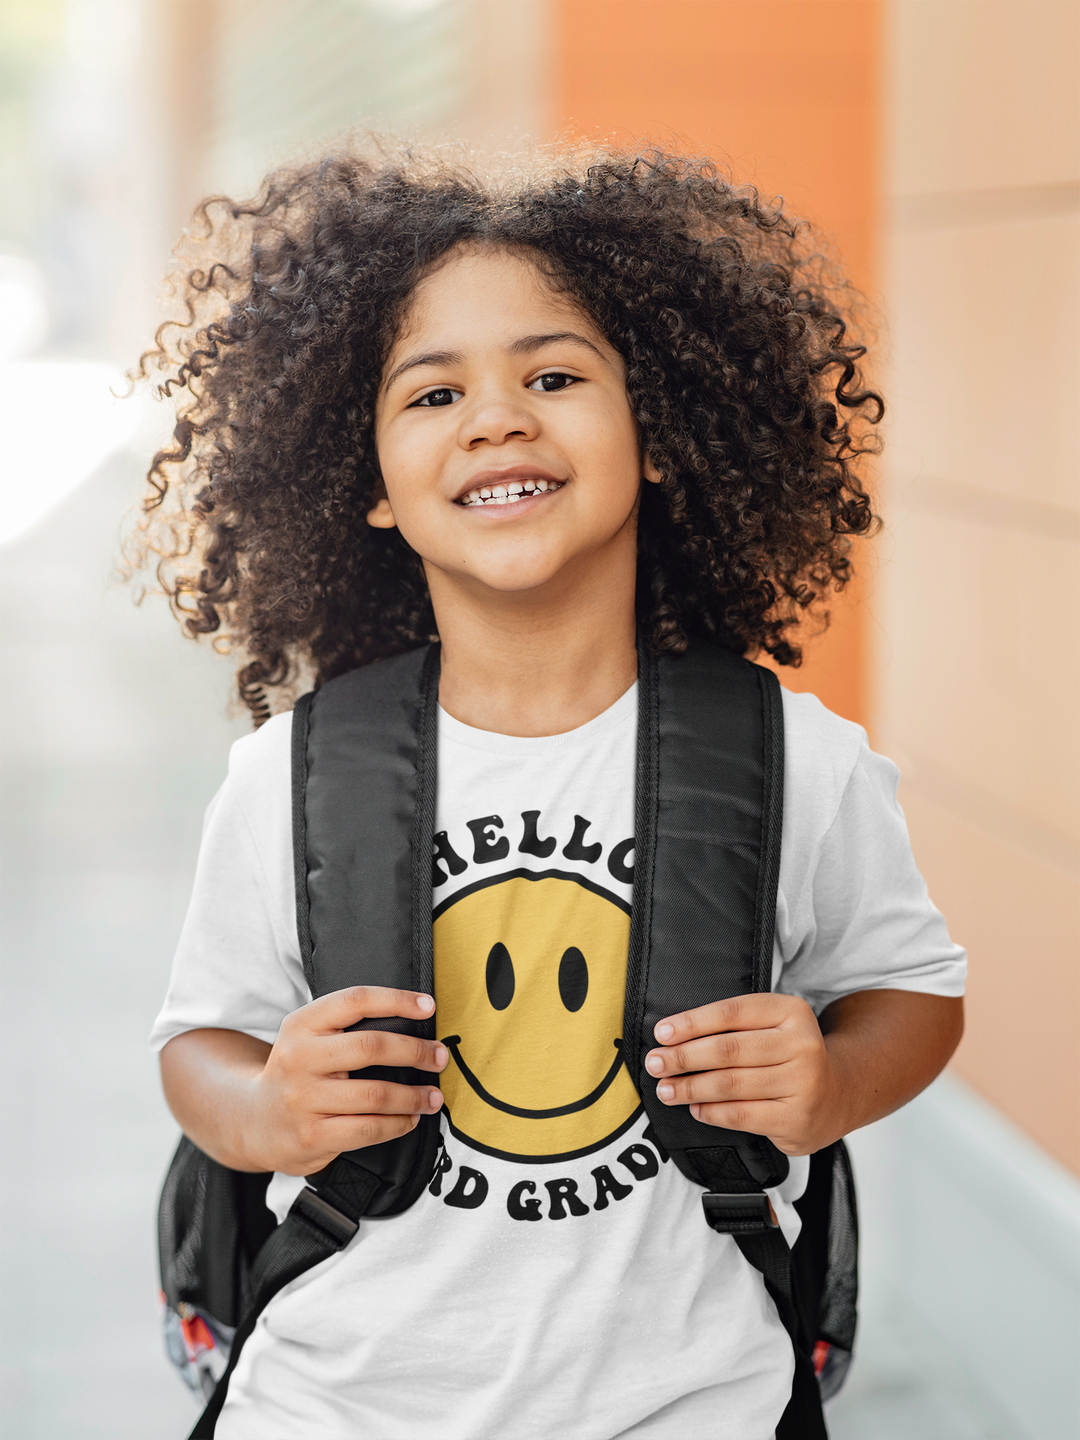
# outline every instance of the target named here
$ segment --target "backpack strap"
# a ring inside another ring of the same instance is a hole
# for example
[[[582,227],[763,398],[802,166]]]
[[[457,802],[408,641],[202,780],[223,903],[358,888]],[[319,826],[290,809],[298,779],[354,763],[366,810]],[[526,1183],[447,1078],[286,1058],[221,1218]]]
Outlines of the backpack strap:
[[[434,993],[431,873],[436,793],[437,718],[440,646],[434,645],[342,675],[298,703],[293,720],[293,810],[297,925],[304,967],[313,998],[361,983]],[[437,1157],[440,1129],[438,1116],[427,1115],[404,1137],[344,1154],[333,1166],[337,1192],[366,1197],[362,1214],[378,1218],[399,1213],[412,1206],[430,1179]],[[435,1039],[435,1018],[417,1021],[390,1017],[365,1019],[352,1026]],[[407,1067],[370,1067],[352,1074],[416,1085],[431,1078]],[[326,1171],[310,1182],[321,1194],[332,1185]]]
[[[698,641],[679,657],[656,657],[642,642],[639,654],[639,713],[636,794],[634,889],[623,1034],[627,1065],[655,1130],[679,1167],[693,1182],[722,1193],[758,1192],[783,1181],[789,1160],[765,1138],[719,1128],[695,1120],[687,1107],[662,1105],[643,1062],[656,1023],[665,1016],[736,995],[770,991],[783,810],[784,733],[780,686],[773,673],[719,647]]]
[[[639,708],[635,874],[624,1033],[628,1065],[656,1133],[681,1171],[706,1189],[701,1199],[710,1228],[731,1236],[749,1263],[759,1270],[792,1342],[795,1360],[792,1395],[776,1430],[777,1440],[827,1440],[819,1387],[811,1359],[814,1336],[808,1335],[796,1294],[791,1251],[774,1219],[765,1190],[786,1178],[789,1160],[766,1138],[696,1122],[686,1107],[663,1106],[642,1063],[656,1023],[665,1016],[733,995],[770,992],[783,818],[784,734],[781,690],[774,673],[700,640],[678,658],[656,657],[639,641]]]
[[[359,1228],[359,1218],[365,1213],[379,1186],[375,1176],[366,1177],[341,1156],[316,1177],[319,1189],[304,1187],[287,1215],[265,1243],[256,1260],[251,1279],[251,1303],[232,1339],[228,1364],[187,1440],[211,1440],[244,1344],[252,1333],[260,1315],[276,1294],[290,1282],[344,1248]]]

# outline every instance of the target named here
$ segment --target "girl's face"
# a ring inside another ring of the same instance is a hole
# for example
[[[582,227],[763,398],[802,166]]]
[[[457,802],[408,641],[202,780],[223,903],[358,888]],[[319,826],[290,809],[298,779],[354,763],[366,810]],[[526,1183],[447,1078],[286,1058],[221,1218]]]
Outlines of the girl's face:
[[[435,602],[447,582],[487,602],[529,592],[531,600],[575,590],[575,581],[628,569],[631,586],[636,562],[636,512],[641,477],[660,478],[643,457],[625,386],[625,364],[606,339],[570,300],[552,291],[528,259],[508,251],[464,249],[420,283],[387,363],[376,411],[376,443],[387,496],[367,516],[372,526],[399,527],[408,544],[423,558]]]

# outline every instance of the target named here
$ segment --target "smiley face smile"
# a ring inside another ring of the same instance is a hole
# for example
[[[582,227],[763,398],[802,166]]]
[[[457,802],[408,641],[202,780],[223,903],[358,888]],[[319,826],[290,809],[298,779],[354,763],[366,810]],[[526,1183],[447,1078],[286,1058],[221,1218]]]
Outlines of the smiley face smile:
[[[492,1095],[482,1084],[461,1056],[459,1048],[461,1036],[446,1036],[442,1042],[449,1050],[465,1078],[477,1095],[489,1105],[508,1114],[529,1119],[547,1119],[572,1114],[586,1109],[599,1100],[615,1079],[623,1062],[621,1038],[613,1042],[618,1052],[605,1077],[596,1088],[580,1100],[565,1105],[543,1109],[530,1109],[509,1104]]]

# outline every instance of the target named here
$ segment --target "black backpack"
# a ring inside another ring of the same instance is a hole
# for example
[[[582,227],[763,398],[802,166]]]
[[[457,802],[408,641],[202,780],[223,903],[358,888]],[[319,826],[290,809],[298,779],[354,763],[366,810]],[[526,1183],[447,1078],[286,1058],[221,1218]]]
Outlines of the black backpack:
[[[778,1440],[824,1440],[822,1401],[838,1390],[850,1361],[856,1320],[857,1230],[853,1178],[842,1141],[812,1156],[807,1191],[797,1203],[803,1229],[792,1250],[775,1223],[764,1190],[786,1178],[789,1160],[765,1138],[695,1122],[687,1108],[663,1106],[642,1063],[659,1018],[724,997],[770,990],[783,802],[783,718],[779,686],[774,674],[716,646],[696,641],[682,657],[657,657],[640,647],[634,878],[622,1052],[651,1124],[651,1139],[703,1192],[704,1219],[732,1239],[763,1276],[796,1352],[792,1397],[776,1430]],[[360,982],[434,992],[432,894],[439,647],[435,645],[340,676],[298,702],[293,717],[293,808],[298,933],[313,998]],[[212,1436],[241,1347],[266,1304],[284,1285],[348,1244],[363,1217],[392,1216],[410,1207],[433,1178],[439,1150],[439,1117],[426,1116],[401,1139],[342,1155],[309,1180],[280,1226],[264,1205],[268,1176],[228,1171],[183,1138],[165,1180],[159,1211],[161,1278],[169,1353],[209,1401],[189,1440]],[[359,1025],[435,1038],[435,1020],[371,1019]],[[373,1072],[406,1083],[425,1083],[418,1071]]]

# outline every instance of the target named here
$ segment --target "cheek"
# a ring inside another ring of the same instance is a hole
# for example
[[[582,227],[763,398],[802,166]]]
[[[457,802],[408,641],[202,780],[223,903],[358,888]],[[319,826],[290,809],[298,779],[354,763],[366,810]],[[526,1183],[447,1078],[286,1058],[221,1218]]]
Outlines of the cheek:
[[[423,500],[438,482],[439,474],[437,456],[430,453],[432,447],[427,436],[391,436],[376,437],[376,449],[380,470],[389,500],[399,525],[407,528],[410,522],[416,523],[423,514]]]
[[[608,411],[582,427],[579,439],[582,464],[579,469],[592,474],[599,483],[598,488],[607,504],[617,503],[632,507],[639,491],[641,479],[641,463],[636,430],[628,413]]]

